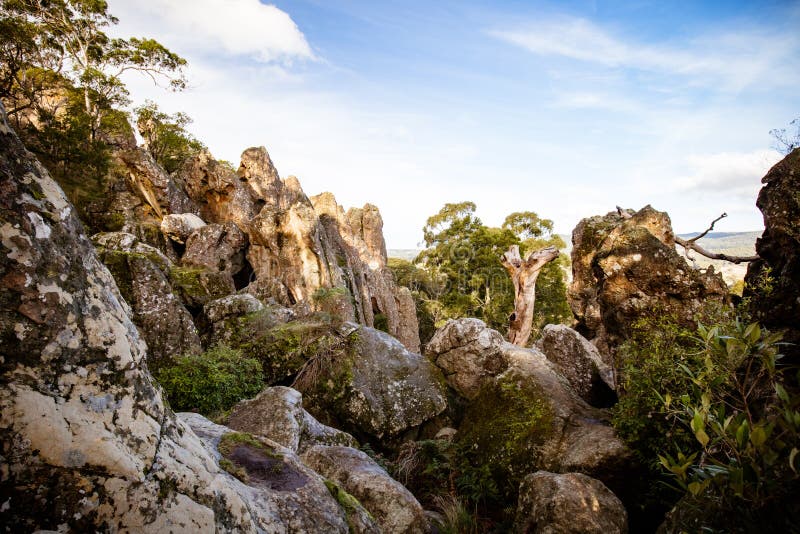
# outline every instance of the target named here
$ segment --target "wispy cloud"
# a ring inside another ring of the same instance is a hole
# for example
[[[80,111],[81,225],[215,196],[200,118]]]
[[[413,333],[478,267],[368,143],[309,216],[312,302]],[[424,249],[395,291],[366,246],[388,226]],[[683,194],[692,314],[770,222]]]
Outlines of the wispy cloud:
[[[687,158],[687,163],[690,170],[688,174],[674,181],[674,186],[681,191],[713,192],[720,195],[733,196],[750,199],[754,199],[761,186],[760,180],[773,165],[782,158],[781,154],[774,150],[756,150],[751,152],[732,153],[728,152],[700,155],[692,155]]]
[[[612,68],[628,68],[668,75],[682,75],[701,85],[723,85],[725,89],[737,91],[754,83],[791,85],[798,82],[797,69],[800,49],[800,35],[789,32],[784,34],[753,29],[735,32],[700,36],[681,45],[661,45],[626,40],[585,19],[568,17],[561,17],[514,28],[496,29],[487,32],[492,36],[542,56],[559,56]],[[768,75],[778,69],[791,75],[778,77]]]
[[[141,28],[142,33],[168,36],[169,44],[183,52],[187,50],[232,56],[242,56],[266,63],[272,62],[287,63],[297,59],[314,60],[315,56],[304,35],[289,15],[273,5],[266,5],[257,0],[193,0],[188,3],[184,0],[149,0],[142,2],[131,2],[127,0],[110,0],[110,10],[121,19],[125,20],[127,28]]]

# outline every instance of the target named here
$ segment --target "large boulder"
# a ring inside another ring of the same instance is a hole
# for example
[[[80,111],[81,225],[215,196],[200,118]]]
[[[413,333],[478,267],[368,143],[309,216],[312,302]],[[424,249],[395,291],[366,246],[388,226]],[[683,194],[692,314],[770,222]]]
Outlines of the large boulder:
[[[212,530],[254,532],[256,528],[251,512],[194,434],[167,409],[144,364],[147,352],[111,275],[99,260],[72,207],[45,169],[26,151],[10,128],[0,105],[0,241],[3,251],[0,255],[0,431],[0,492],[5,503],[0,509],[0,523],[12,531],[58,530],[85,531],[195,532]]]
[[[180,214],[168,214],[163,217],[161,224],[161,229],[163,233],[177,243],[184,244],[191,233],[207,225],[200,217],[192,213],[182,213]]]
[[[301,392],[281,385],[263,390],[256,398],[242,401],[233,407],[226,423],[229,428],[268,438],[295,452],[303,452],[316,444],[357,447],[358,443],[353,437],[346,433],[319,423],[316,419],[303,409]]]
[[[574,330],[564,325],[548,325],[543,329],[541,337],[536,341],[534,347],[545,355],[547,359],[556,364],[560,373],[567,379],[574,390],[581,398],[593,406],[606,407],[613,405],[616,400],[614,371],[612,367],[606,364],[595,346]]]
[[[471,318],[450,320],[438,330],[426,346],[426,353],[443,372],[448,385],[464,398],[471,400],[476,397],[485,382],[508,368],[509,363],[504,353],[506,342],[501,334],[487,327],[482,320]]]
[[[755,318],[771,330],[784,330],[784,341],[789,342],[782,349],[794,364],[800,363],[800,264],[800,198],[797,193],[800,189],[800,149],[795,149],[769,171],[762,180],[763,186],[757,200],[757,205],[763,214],[765,231],[757,241],[756,250],[761,259],[749,264],[745,282],[745,297],[750,297]]]
[[[304,391],[310,412],[328,424],[345,429],[357,436],[364,436],[388,441],[425,423],[444,411],[447,406],[445,389],[440,371],[423,356],[409,351],[398,341],[386,333],[367,327],[361,327],[348,323],[343,327],[350,330],[348,336],[351,341],[349,350],[341,351],[335,365],[326,366],[314,384]]]
[[[401,484],[392,478],[373,460],[363,452],[349,447],[316,445],[302,455],[303,462],[316,471],[334,481],[358,499],[361,503],[373,516],[383,532],[392,533],[422,534],[428,532],[427,523],[422,507],[413,495]]]
[[[229,222],[224,224],[211,224],[203,226],[190,233],[186,241],[185,251],[181,259],[181,263],[186,266],[201,267],[225,273],[232,277],[238,275],[246,266],[245,252],[248,243],[246,234],[241,231],[236,224]],[[242,286],[246,286],[250,281],[246,279],[242,281]]]
[[[470,400],[455,439],[469,454],[474,463],[488,466],[499,486],[512,495],[523,476],[537,470],[560,472],[581,472],[598,478],[615,487],[622,484],[632,456],[608,422],[609,415],[606,411],[592,407],[577,395],[566,378],[560,374],[558,367],[537,350],[518,347],[502,340],[501,336],[476,319],[462,319],[448,322],[434,337],[437,362],[470,361],[496,361],[489,371],[478,368],[475,383],[479,384],[478,392]],[[491,355],[491,359],[485,358],[484,351]]]
[[[525,477],[520,486],[517,513],[514,525],[514,531],[523,534],[626,534],[628,530],[626,510],[618,498],[600,481],[578,473],[557,474],[543,471],[539,471]]]
[[[622,210],[584,219],[577,225],[572,236],[572,257],[573,279],[568,291],[568,300],[578,323],[577,330],[599,348],[607,364],[612,365],[611,356],[617,345],[629,336],[634,325],[638,320],[657,314],[672,315],[688,326],[693,324],[694,316],[710,302],[729,304],[727,288],[720,274],[711,267],[706,271],[695,270],[675,251],[675,242],[670,220],[667,214],[647,206],[634,213]]]
[[[223,469],[235,477],[230,484],[246,502],[259,527],[265,532],[291,532],[312,533],[317,532],[366,533],[375,534],[381,531],[358,500],[347,494],[341,495],[325,474],[311,469],[293,451],[270,439],[241,432],[234,432],[230,428],[213,423],[196,413],[180,413],[178,418],[187,424],[200,439],[208,452]]]
[[[153,370],[183,354],[190,353],[199,353],[202,349],[198,332],[191,315],[182,302],[174,293],[168,277],[172,264],[165,256],[156,249],[139,241],[131,234],[117,232],[96,234],[93,238],[99,257],[111,272],[124,299],[132,308],[132,318],[148,346],[148,363]]]

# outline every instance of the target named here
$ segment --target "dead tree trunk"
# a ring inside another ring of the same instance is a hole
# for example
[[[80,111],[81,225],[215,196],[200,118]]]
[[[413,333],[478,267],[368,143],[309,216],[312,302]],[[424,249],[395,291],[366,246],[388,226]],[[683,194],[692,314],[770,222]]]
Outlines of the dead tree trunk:
[[[518,245],[513,245],[502,257],[502,262],[512,279],[515,291],[515,309],[510,319],[508,338],[511,343],[520,346],[525,346],[531,336],[535,299],[535,284],[541,270],[545,265],[558,257],[559,252],[556,248],[551,246],[529,253],[523,262],[521,258]]]

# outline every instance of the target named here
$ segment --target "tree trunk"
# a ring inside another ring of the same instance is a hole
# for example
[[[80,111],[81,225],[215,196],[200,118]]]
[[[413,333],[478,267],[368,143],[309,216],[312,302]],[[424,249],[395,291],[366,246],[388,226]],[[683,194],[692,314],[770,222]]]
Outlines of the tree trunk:
[[[513,245],[502,257],[502,262],[512,279],[515,291],[515,309],[510,318],[508,338],[511,343],[520,346],[525,346],[531,336],[535,299],[535,284],[540,271],[545,265],[558,257],[559,252],[556,248],[551,246],[529,253],[523,262],[521,258],[518,245]]]

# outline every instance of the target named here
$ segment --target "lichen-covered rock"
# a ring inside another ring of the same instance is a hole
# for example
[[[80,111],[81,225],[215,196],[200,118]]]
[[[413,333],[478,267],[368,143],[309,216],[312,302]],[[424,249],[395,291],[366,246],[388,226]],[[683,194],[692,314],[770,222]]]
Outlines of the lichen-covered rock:
[[[543,330],[541,338],[534,344],[535,348],[542,352],[549,360],[557,365],[560,373],[567,379],[574,390],[580,397],[591,405],[601,407],[611,406],[616,401],[614,369],[604,362],[596,347],[574,330],[564,325],[547,325]]]
[[[171,266],[168,275],[169,281],[174,291],[188,309],[194,313],[199,313],[206,304],[229,295],[235,292],[235,287],[232,277],[227,273],[200,267]]]
[[[333,480],[356,498],[372,515],[383,531],[389,533],[427,533],[427,523],[422,507],[412,494],[401,484],[392,478],[373,460],[363,452],[349,447],[316,445],[301,455],[304,463],[319,473]]]
[[[327,366],[314,387],[305,391],[309,411],[325,422],[359,435],[389,440],[432,419],[446,409],[446,396],[440,371],[421,355],[410,352],[396,339],[383,332],[367,327],[358,328],[351,323],[344,327],[352,330],[348,337],[353,341],[348,350],[340,354],[334,365]]]
[[[203,227],[206,223],[198,216],[192,213],[183,213],[179,214],[169,214],[164,216],[161,223],[161,229],[163,233],[177,243],[184,244],[191,233],[198,229]]]
[[[602,482],[579,473],[558,474],[542,471],[525,476],[520,486],[517,513],[514,525],[514,531],[521,534],[626,534],[628,530],[626,510],[620,501]]]
[[[770,330],[783,330],[786,344],[782,350],[793,364],[800,363],[800,197],[800,149],[795,149],[769,171],[762,180],[763,185],[756,203],[763,215],[765,231],[757,241],[756,250],[761,259],[749,264],[745,282],[745,297],[750,297],[755,318]]]
[[[192,232],[187,239],[185,251],[181,259],[181,263],[186,266],[201,267],[222,272],[234,277],[244,269],[246,264],[245,253],[248,242],[247,237],[233,222],[222,224],[213,224],[205,225]],[[242,288],[248,284],[250,280],[243,280]]]
[[[609,424],[607,412],[590,406],[578,396],[556,366],[537,350],[518,347],[503,340],[499,333],[490,330],[483,322],[476,319],[461,319],[450,322],[437,333],[432,341],[438,362],[469,361],[486,361],[485,351],[495,363],[490,372],[479,372],[479,390],[467,406],[455,439],[469,454],[474,463],[490,466],[500,487],[511,495],[524,475],[542,469],[559,472],[578,471],[594,476],[610,484],[619,484],[629,466],[630,453]]]
[[[320,423],[303,409],[301,392],[287,387],[277,386],[263,390],[256,398],[242,401],[233,407],[226,423],[229,428],[239,431],[266,437],[295,452],[302,452],[314,445],[340,445],[358,447],[356,440],[348,434]]]
[[[262,311],[266,307],[257,299],[249,294],[233,294],[207,303],[204,307],[204,314],[210,323],[216,323],[232,317],[237,317]]]
[[[199,353],[202,349],[198,332],[191,315],[173,292],[167,275],[172,267],[171,263],[160,251],[139,241],[131,234],[118,232],[97,234],[93,238],[99,256],[112,274],[126,302],[132,307],[134,324],[138,327],[148,347],[148,364],[154,369],[180,355],[190,353]]]
[[[245,433],[235,432],[225,426],[217,425],[195,413],[182,413],[177,415],[202,441],[207,451],[227,471],[237,477],[229,482],[239,496],[246,502],[259,528],[267,532],[331,533],[364,532],[375,533],[379,531],[375,523],[369,520],[369,515],[355,498],[345,503],[330,487],[330,483],[316,472],[305,465],[293,451],[270,439]]]
[[[249,509],[191,431],[173,418],[145,367],[145,347],[108,270],[101,263],[65,195],[40,164],[24,148],[9,127],[0,106],[0,287],[0,465],[1,524],[14,531],[57,530],[85,531],[192,532],[216,530],[250,532],[257,530]]]
[[[341,320],[353,320],[368,326],[385,323],[385,329],[413,351],[419,351],[418,324],[411,294],[396,287],[386,263],[386,253],[382,233],[382,220],[376,207],[368,205],[345,213],[329,192],[309,199],[294,176],[281,181],[266,149],[259,147],[246,150],[236,173],[215,161],[205,152],[188,161],[179,174],[189,195],[198,206],[204,219],[216,223],[235,223],[248,237],[246,253],[248,279],[236,284],[266,303],[270,298],[285,306],[303,304],[321,309],[314,297],[331,288],[345,288],[350,294],[337,312]],[[220,254],[227,257],[228,251],[214,251],[213,247],[204,255],[213,259]],[[194,261],[188,251],[183,263]]]
[[[450,320],[436,332],[426,347],[426,353],[443,372],[449,386],[466,399],[474,399],[485,381],[507,369],[509,363],[504,355],[505,339],[497,332],[486,327],[485,323],[477,319],[468,318],[456,320]]]
[[[705,272],[693,269],[676,251],[674,237],[668,215],[647,206],[632,214],[613,212],[606,215],[583,219],[574,230],[572,256],[573,279],[568,292],[568,300],[578,323],[577,330],[599,348],[607,364],[612,365],[611,356],[617,345],[630,335],[632,326],[639,320],[655,313],[673,315],[680,321],[691,324],[696,313],[709,302],[730,303],[727,288],[720,274],[714,272],[711,267]]]

